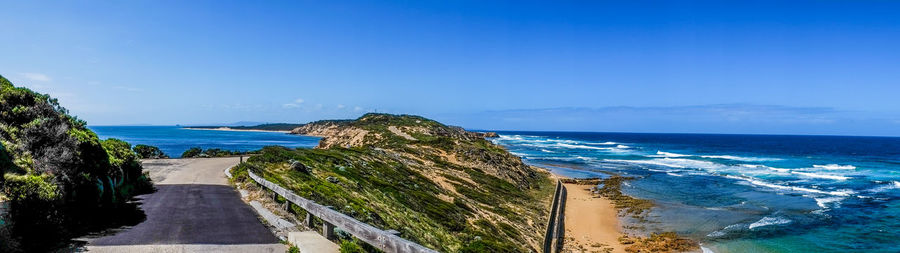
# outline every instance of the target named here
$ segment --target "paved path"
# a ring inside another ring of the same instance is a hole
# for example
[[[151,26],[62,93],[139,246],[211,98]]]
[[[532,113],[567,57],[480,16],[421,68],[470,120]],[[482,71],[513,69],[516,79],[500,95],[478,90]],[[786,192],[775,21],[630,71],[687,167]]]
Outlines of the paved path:
[[[141,196],[142,208],[147,216],[147,220],[133,227],[125,229],[112,235],[91,240],[87,249],[93,252],[284,252],[286,248],[258,219],[252,209],[241,200],[237,191],[227,184],[223,170],[238,163],[239,158],[201,158],[197,159],[168,159],[150,160],[144,162],[145,169],[149,171],[158,191],[152,194]]]

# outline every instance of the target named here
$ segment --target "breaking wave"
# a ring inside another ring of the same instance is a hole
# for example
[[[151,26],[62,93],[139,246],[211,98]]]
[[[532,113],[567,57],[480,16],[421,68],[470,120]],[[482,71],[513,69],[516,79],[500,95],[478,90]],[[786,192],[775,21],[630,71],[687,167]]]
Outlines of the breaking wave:
[[[773,225],[779,225],[788,224],[792,222],[792,220],[780,217],[764,217],[761,219],[753,223],[748,226],[749,229],[752,230],[755,228]]]
[[[828,164],[826,165],[813,165],[814,168],[817,168],[829,170],[852,170],[856,169],[856,167],[852,165],[844,165],[832,164]]]
[[[815,189],[801,187],[795,186],[791,186],[775,184],[763,181],[758,179],[747,177],[735,176],[729,175],[725,175],[726,178],[728,178],[745,181],[753,185],[755,185],[775,189],[791,191],[813,193],[829,195],[838,196],[849,196],[854,193],[852,190],[844,189],[833,191],[826,191]]]
[[[746,157],[727,155],[705,155],[703,156],[699,156],[703,158],[716,159],[722,159],[740,161],[752,162],[773,161],[778,161],[783,159],[777,158],[754,157]]]
[[[823,174],[804,172],[793,171],[790,173],[800,175],[805,177],[816,178],[824,179],[839,180],[845,180],[849,179],[849,177],[836,175],[827,174]]]

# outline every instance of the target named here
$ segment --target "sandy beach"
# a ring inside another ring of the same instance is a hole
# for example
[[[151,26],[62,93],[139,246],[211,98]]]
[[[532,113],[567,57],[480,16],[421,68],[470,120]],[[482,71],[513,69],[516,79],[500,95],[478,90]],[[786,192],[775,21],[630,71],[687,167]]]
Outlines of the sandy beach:
[[[565,210],[565,239],[564,252],[625,252],[624,247],[618,240],[623,234],[623,230],[619,221],[616,209],[611,201],[590,192],[593,185],[568,184],[564,184],[567,190],[567,194]]]
[[[184,127],[184,129],[195,130],[200,130],[221,131],[231,131],[252,132],[273,132],[286,133],[290,133],[290,131],[276,130],[269,130],[247,129],[235,129],[227,127],[211,128],[200,128],[188,127]]]

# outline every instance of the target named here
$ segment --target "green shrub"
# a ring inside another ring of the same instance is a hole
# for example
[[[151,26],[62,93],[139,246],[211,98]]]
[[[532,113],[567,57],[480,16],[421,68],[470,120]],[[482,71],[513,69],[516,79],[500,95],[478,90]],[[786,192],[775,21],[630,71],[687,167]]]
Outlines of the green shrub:
[[[0,189],[10,200],[7,229],[14,240],[7,243],[20,245],[19,251],[50,251],[66,242],[68,238],[82,235],[92,229],[97,229],[105,223],[123,217],[132,217],[118,212],[120,207],[132,206],[126,203],[134,195],[151,191],[152,187],[130,145],[124,141],[113,139],[102,141],[93,132],[86,128],[85,122],[67,114],[67,110],[60,106],[57,100],[24,88],[17,88],[0,75],[0,171],[3,175],[0,181]]]
[[[340,252],[343,253],[366,253],[363,249],[362,247],[352,240],[342,240],[340,244]]]
[[[202,153],[202,148],[198,147],[193,147],[189,149],[182,153],[181,157],[184,158],[189,158],[196,157]]]
[[[140,144],[134,146],[133,150],[139,158],[144,159],[154,159],[169,158],[169,156],[162,152],[158,147]]]

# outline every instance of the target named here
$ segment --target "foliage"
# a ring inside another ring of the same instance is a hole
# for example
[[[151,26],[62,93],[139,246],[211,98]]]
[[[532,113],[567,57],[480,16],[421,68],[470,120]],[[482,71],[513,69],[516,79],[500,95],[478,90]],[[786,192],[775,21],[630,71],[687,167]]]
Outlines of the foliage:
[[[28,89],[15,87],[6,79],[0,76],[0,170],[3,174],[0,188],[10,199],[10,234],[25,251],[45,251],[57,246],[66,238],[79,235],[96,226],[97,215],[122,206],[134,195],[152,190],[149,180],[142,172],[141,166],[128,143],[113,139],[101,142],[93,132],[86,128],[85,122],[69,115],[67,110],[59,105],[57,100],[46,95],[36,93]],[[13,238],[0,238],[5,241]]]
[[[340,250],[339,248],[340,253],[366,253],[361,246],[360,246],[353,241],[351,240],[342,240],[340,244]]]
[[[163,152],[157,147],[148,145],[139,144],[134,146],[133,150],[137,155],[141,159],[157,159],[168,158],[170,157]]]
[[[211,148],[205,150],[199,147],[192,147],[183,153],[181,157],[184,158],[197,158],[220,157],[224,157],[231,156],[253,154],[257,151],[247,151],[249,152],[237,151],[224,150],[217,148]]]
[[[182,153],[181,157],[184,158],[190,158],[199,156],[203,151],[202,148],[198,147],[193,147],[189,149]]]

